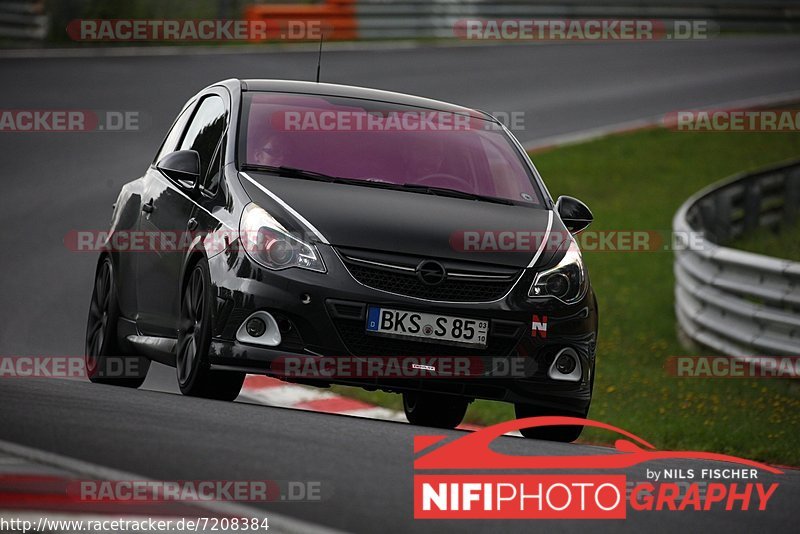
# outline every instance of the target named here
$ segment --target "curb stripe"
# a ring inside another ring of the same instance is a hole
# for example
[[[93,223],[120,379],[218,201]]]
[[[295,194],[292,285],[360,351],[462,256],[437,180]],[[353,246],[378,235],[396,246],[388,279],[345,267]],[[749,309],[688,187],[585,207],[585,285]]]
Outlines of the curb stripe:
[[[335,394],[328,390],[307,386],[288,383],[275,378],[258,375],[247,375],[240,398],[265,405],[331,414],[344,415],[372,419],[408,423],[403,411],[394,410],[370,404],[360,400]],[[482,426],[468,423],[459,425],[456,429],[470,431],[480,430]],[[521,436],[518,431],[507,434],[515,436]]]
[[[286,383],[276,378],[270,377],[263,375],[247,375],[243,387],[249,390],[258,390],[268,388],[285,386]]]
[[[344,397],[334,397],[332,398],[317,399],[298,403],[294,407],[300,409],[310,410],[328,413],[339,413],[375,408],[376,406],[365,403],[356,399]]]

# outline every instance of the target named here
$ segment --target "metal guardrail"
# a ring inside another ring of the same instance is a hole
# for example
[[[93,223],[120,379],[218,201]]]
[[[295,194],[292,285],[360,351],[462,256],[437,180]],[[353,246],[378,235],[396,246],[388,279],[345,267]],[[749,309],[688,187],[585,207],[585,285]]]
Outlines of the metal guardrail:
[[[567,18],[690,20],[710,20],[716,22],[722,30],[795,30],[800,28],[800,2],[795,0],[633,0],[541,0],[534,2],[527,0],[358,0],[355,5],[359,38],[377,39],[384,38],[453,38],[455,24],[462,19]]]
[[[689,198],[679,209],[673,219],[673,230],[677,238],[702,233],[704,237],[703,246],[676,250],[674,266],[675,282],[675,310],[680,329],[692,340],[726,354],[745,359],[752,356],[800,356],[800,263],[727,248],[724,244],[758,227],[774,227],[782,223],[795,221],[800,213],[800,159],[752,173],[745,173],[711,185]]]
[[[541,19],[649,19],[667,22],[679,20],[709,21],[710,36],[718,30],[777,31],[800,30],[800,0],[644,0],[368,0],[319,0],[311,3],[294,0],[275,0],[279,2],[255,2],[244,9],[245,19],[283,21],[290,20],[321,20],[332,30],[327,39],[405,39],[428,38],[465,38],[457,27],[463,28],[464,20]]]
[[[43,40],[47,37],[49,29],[49,18],[45,11],[44,2],[40,0],[27,1],[21,0],[19,1],[0,1],[0,39]]]

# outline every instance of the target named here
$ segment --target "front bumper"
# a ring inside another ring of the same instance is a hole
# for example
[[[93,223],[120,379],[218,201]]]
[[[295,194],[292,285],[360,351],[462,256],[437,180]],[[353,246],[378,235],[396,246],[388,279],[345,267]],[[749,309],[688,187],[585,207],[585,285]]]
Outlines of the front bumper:
[[[484,399],[536,404],[543,407],[585,413],[590,401],[594,370],[597,327],[596,301],[590,288],[579,302],[568,306],[553,299],[535,300],[526,297],[534,272],[525,272],[507,295],[497,301],[484,303],[443,303],[392,294],[365,286],[353,278],[331,246],[317,245],[329,272],[320,273],[299,269],[271,271],[256,264],[243,252],[234,247],[210,259],[209,264],[217,298],[210,363],[216,368],[275,375],[287,380],[321,386],[334,383],[396,392],[421,390]],[[365,328],[367,305],[489,320],[490,328],[486,348],[482,350],[418,341],[411,341],[367,335]],[[408,377],[361,375],[282,375],[282,367],[276,363],[291,357],[367,359],[374,357],[454,357],[481,360],[484,372],[477,375]],[[235,338],[235,333],[247,317],[259,309],[273,314],[283,328],[281,345],[272,348],[240,343]],[[582,370],[579,382],[568,382],[548,379],[547,372],[557,352],[564,347],[572,347],[579,357]],[[533,314],[548,324],[546,332],[530,330]]]

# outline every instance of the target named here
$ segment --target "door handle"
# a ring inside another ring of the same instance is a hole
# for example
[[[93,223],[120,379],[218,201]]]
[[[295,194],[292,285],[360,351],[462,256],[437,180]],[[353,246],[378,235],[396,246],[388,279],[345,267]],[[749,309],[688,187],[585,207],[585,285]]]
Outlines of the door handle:
[[[151,198],[147,203],[142,206],[142,211],[149,214],[153,212],[154,210],[154,200]]]
[[[187,224],[187,227],[189,231],[194,231],[198,226],[198,221],[194,218],[190,218]]]

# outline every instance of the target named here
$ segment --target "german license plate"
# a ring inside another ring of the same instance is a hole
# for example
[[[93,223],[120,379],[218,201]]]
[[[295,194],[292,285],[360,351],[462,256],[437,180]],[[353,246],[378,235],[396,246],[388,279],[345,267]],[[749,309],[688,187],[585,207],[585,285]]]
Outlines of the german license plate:
[[[484,348],[487,343],[489,321],[485,320],[406,311],[370,306],[367,313],[366,331],[372,334],[398,338],[413,339],[420,339],[447,344],[461,345]]]

